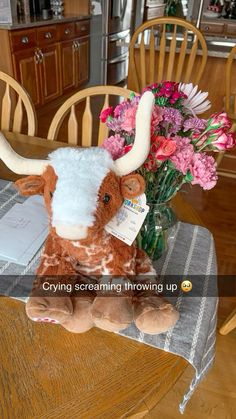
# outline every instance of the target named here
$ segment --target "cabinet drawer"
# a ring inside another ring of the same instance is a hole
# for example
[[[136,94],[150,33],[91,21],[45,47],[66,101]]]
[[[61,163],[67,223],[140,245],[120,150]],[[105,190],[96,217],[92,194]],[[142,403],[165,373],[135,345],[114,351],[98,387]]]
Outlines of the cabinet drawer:
[[[231,36],[235,36],[236,34],[236,21],[235,24],[228,24],[227,27],[227,34]]]
[[[205,33],[209,33],[222,34],[224,31],[224,24],[222,23],[214,23],[202,22],[200,27],[201,31]]]
[[[76,22],[76,36],[84,36],[89,34],[90,30],[90,21],[88,20],[86,21]]]
[[[57,36],[57,29],[56,25],[49,25],[51,26],[46,26],[38,28],[37,31],[37,41],[39,46],[44,45],[45,45],[56,42],[58,37]]]
[[[73,39],[75,36],[75,24],[72,22],[64,24],[62,24],[58,25],[59,39],[62,40]]]
[[[14,31],[9,31],[11,46],[12,51],[16,51],[23,50],[36,46],[36,34],[35,29],[26,29],[28,30]]]

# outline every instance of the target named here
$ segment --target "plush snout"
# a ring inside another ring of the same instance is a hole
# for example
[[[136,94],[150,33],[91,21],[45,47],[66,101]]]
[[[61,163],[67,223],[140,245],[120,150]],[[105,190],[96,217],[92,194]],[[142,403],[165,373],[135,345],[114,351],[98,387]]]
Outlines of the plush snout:
[[[72,225],[60,224],[56,224],[55,227],[56,232],[59,237],[70,240],[78,240],[87,239],[88,229],[86,226],[78,225]]]

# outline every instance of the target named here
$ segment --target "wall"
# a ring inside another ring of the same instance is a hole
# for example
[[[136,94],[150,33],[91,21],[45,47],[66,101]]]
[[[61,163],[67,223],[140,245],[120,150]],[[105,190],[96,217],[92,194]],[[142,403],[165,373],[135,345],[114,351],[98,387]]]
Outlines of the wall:
[[[90,13],[90,1],[88,0],[65,0],[64,3],[65,10],[65,14],[86,15]]]

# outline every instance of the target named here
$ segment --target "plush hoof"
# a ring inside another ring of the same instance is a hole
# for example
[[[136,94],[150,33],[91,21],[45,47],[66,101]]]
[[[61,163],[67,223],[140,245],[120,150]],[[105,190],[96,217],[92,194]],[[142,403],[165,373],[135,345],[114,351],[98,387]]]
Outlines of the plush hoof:
[[[91,309],[91,313],[94,324],[99,328],[104,330],[113,332],[117,332],[124,329],[129,326],[133,319],[133,315],[132,298],[128,297],[96,297],[92,305]]]
[[[72,297],[71,300],[72,300],[73,308],[73,314],[69,317],[62,323],[61,324],[65,329],[73,333],[83,333],[91,329],[94,325],[94,323],[92,319],[90,309],[91,311],[91,307],[93,300],[93,298],[87,298],[85,299],[81,297]]]
[[[31,320],[40,321],[45,321],[49,322],[51,320],[57,323],[61,323],[65,321],[67,317],[72,315],[73,311],[73,306],[70,297],[30,297],[26,304],[26,311],[27,315]]]
[[[166,332],[175,325],[179,318],[179,314],[171,304],[162,298],[158,297],[139,297],[134,304],[134,317],[135,323],[138,329],[144,333],[150,334],[152,335],[164,333]]]

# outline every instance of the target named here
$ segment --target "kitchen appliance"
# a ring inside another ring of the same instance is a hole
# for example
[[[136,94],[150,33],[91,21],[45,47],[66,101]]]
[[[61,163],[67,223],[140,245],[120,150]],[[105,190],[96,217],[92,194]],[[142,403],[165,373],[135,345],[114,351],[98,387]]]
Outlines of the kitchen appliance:
[[[127,77],[128,71],[128,45],[130,41],[130,30],[132,22],[132,14],[133,0],[101,0],[102,18],[102,82],[105,84],[110,84],[114,85],[120,83]]]
[[[128,48],[131,36],[134,31],[143,21],[144,6],[145,0],[95,0],[91,2],[91,15],[90,26],[91,30],[90,35],[90,43],[91,47],[90,54],[90,80],[88,86],[103,84],[108,84],[115,85],[121,83],[126,79],[128,72]]]

